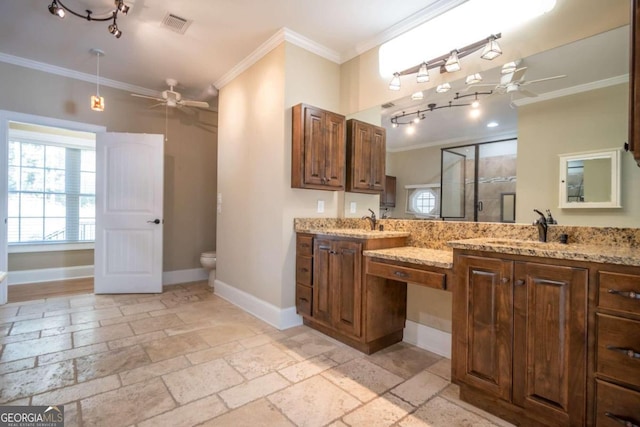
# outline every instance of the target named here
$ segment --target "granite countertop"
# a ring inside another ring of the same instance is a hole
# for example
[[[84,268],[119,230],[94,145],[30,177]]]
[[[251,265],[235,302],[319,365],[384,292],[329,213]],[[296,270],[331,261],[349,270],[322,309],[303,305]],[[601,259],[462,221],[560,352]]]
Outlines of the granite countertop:
[[[401,247],[373,250],[364,250],[362,255],[366,256],[398,261],[430,266],[449,269],[453,268],[453,255],[452,251],[444,250],[438,250],[406,246]]]
[[[523,240],[492,238],[474,238],[447,242],[447,245],[455,249],[462,249],[484,251],[520,255],[561,259],[636,266],[640,266],[640,248],[636,247],[623,245],[619,246],[574,243],[566,244],[551,242],[543,242]]]
[[[411,233],[402,231],[384,231],[360,229],[332,228],[323,229],[321,228],[314,229],[313,227],[309,229],[298,229],[297,232],[344,237],[349,237],[365,239],[374,239],[400,237],[408,237]]]

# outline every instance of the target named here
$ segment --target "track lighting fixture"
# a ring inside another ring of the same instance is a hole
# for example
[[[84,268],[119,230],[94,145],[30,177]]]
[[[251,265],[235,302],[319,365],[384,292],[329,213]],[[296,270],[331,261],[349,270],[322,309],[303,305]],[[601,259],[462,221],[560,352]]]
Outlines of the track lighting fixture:
[[[483,53],[483,58],[488,59],[492,59],[500,55],[502,52],[496,40],[502,37],[499,32],[462,48],[452,50],[450,53],[432,59],[428,61],[424,61],[418,65],[393,74],[393,78],[389,86],[391,90],[400,90],[400,77],[409,74],[416,74],[416,81],[419,83],[428,82],[430,78],[429,69],[439,68],[441,73],[447,72],[452,73],[460,70],[461,66],[460,59],[465,57],[484,48]]]
[[[118,28],[117,21],[118,13],[125,15],[129,12],[130,6],[124,3],[124,0],[114,0],[115,5],[115,9],[103,13],[96,17],[91,10],[86,10],[84,14],[76,12],[68,7],[60,0],[52,0],[52,3],[48,7],[50,13],[59,17],[60,18],[64,18],[67,12],[77,17],[90,21],[104,22],[109,21],[113,21],[108,27],[108,31],[117,38],[122,37],[122,31]]]
[[[394,75],[389,85],[389,89],[392,90],[396,91],[400,90],[401,85],[400,78],[400,74],[398,73],[394,73]]]

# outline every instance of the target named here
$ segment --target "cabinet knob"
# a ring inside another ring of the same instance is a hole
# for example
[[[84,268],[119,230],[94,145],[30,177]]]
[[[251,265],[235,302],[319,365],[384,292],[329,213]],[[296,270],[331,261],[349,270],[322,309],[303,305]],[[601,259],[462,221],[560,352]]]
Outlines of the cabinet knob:
[[[525,284],[525,281],[521,279],[517,279],[519,280],[516,280],[514,284],[517,286],[521,286]]]
[[[409,274],[405,272],[401,271],[395,271],[394,274],[396,276],[404,278],[408,278],[409,276]]]
[[[505,284],[509,283],[510,279],[509,277],[504,277],[500,279],[500,282],[504,284]]]

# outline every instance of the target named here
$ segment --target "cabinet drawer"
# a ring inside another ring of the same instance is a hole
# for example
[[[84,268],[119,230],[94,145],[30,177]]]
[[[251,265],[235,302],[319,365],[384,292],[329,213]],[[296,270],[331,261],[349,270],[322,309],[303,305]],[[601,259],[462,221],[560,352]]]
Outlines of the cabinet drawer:
[[[307,257],[297,256],[296,259],[296,282],[302,284],[310,286],[312,285],[312,258]]]
[[[446,278],[445,274],[415,269],[407,267],[370,261],[368,264],[367,273],[373,275],[399,281],[408,282],[439,289],[446,289]]]
[[[311,287],[298,284],[296,284],[296,309],[298,314],[312,316],[312,291]]]
[[[640,276],[601,271],[599,274],[599,296],[598,307],[630,313],[638,314],[640,311]]]
[[[597,314],[597,372],[623,382],[640,387],[640,322],[608,315]]]
[[[597,400],[596,407],[596,427],[619,427],[626,424],[622,421],[631,422],[627,425],[640,425],[640,393],[602,381],[596,379],[596,396]]]
[[[313,248],[313,236],[304,236],[298,235],[296,243],[296,255],[308,256],[312,256]]]

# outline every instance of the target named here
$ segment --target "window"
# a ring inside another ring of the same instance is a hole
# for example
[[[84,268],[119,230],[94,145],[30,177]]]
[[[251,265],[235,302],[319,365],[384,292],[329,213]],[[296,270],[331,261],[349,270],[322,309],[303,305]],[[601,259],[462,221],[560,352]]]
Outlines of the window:
[[[419,217],[426,217],[431,218],[439,216],[439,191],[440,187],[439,184],[425,184],[421,185],[409,185],[405,186],[407,193],[407,198],[406,213],[413,214]]]
[[[11,122],[9,130],[8,163],[8,244],[28,244],[90,242],[94,241],[95,229],[95,135],[83,132],[72,132],[59,129]]]

